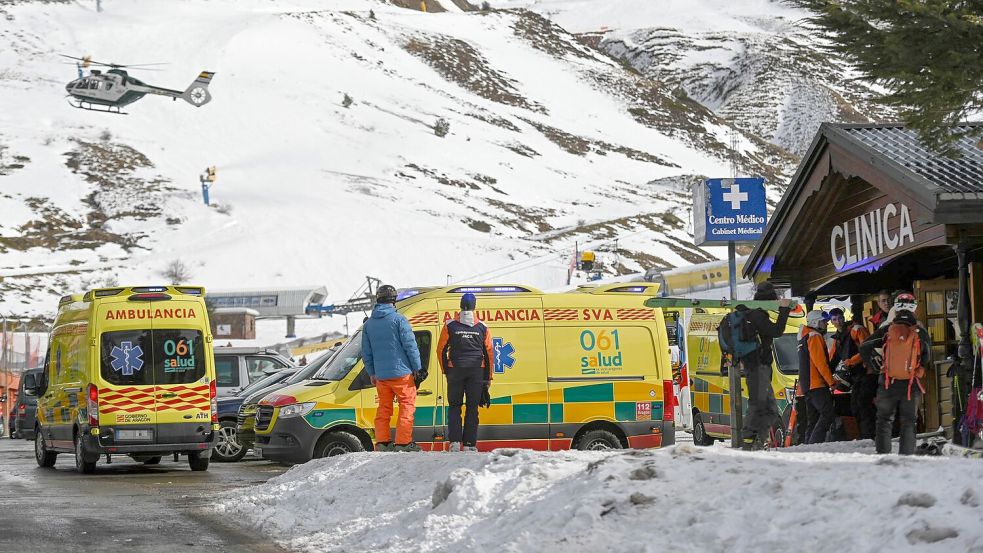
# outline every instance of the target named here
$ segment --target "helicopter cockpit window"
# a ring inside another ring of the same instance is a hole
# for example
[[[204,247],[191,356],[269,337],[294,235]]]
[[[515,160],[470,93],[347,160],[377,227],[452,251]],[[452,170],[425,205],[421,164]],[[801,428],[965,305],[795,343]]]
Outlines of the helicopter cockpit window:
[[[105,86],[105,90],[108,91],[113,87],[113,84],[111,83],[106,83]]]

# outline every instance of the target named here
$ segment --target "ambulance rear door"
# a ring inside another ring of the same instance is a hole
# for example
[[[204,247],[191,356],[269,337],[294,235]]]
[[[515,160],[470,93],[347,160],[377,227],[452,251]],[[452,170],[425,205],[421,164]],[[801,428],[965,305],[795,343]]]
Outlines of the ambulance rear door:
[[[152,364],[154,346],[150,319],[145,310],[149,303],[129,302],[120,297],[121,301],[105,300],[99,303],[95,316],[96,337],[96,356],[100,378],[91,380],[97,389],[98,410],[100,427],[114,429],[113,442],[120,444],[150,444],[156,440],[157,420],[154,375]],[[93,393],[90,389],[81,390],[88,398]]]
[[[147,302],[155,317],[151,321],[153,336],[153,354],[151,366],[154,377],[158,443],[195,443],[204,441],[210,431],[211,415],[210,383],[207,377],[206,363],[210,362],[206,352],[206,315],[200,302],[190,298],[185,299],[179,296],[170,300]]]

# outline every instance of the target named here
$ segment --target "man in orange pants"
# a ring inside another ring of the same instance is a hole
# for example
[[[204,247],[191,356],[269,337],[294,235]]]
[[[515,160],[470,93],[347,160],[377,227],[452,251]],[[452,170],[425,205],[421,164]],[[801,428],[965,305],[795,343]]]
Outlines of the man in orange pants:
[[[375,422],[377,451],[420,451],[420,447],[412,439],[417,387],[416,383],[425,380],[426,374],[421,365],[421,358],[412,328],[405,317],[395,310],[397,294],[395,287],[385,285],[378,287],[377,302],[370,317],[362,327],[362,352],[365,369],[376,388],[379,402]],[[399,414],[397,423],[395,445],[391,440],[390,422],[393,412],[394,398],[399,404]]]

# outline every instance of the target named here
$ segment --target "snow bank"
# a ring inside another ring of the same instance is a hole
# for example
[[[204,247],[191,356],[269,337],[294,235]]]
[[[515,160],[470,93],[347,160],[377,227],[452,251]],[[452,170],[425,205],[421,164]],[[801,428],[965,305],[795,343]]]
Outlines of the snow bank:
[[[311,461],[259,486],[219,498],[215,510],[272,535],[285,546],[300,551],[595,551],[640,552],[647,551],[714,552],[798,550],[819,552],[906,551],[983,551],[980,500],[983,464],[972,460],[872,455],[871,441],[771,452],[750,453],[682,444],[663,450],[649,451],[545,453],[522,450],[497,450],[489,454],[365,453]]]

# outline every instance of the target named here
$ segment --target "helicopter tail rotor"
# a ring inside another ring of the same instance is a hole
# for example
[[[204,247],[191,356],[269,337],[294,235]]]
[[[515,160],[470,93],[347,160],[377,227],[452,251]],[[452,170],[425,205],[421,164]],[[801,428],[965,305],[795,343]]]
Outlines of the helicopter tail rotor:
[[[197,107],[201,107],[211,101],[211,95],[208,89],[208,85],[215,73],[207,71],[202,71],[198,76],[181,95],[180,97],[189,103]]]

